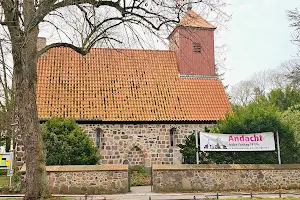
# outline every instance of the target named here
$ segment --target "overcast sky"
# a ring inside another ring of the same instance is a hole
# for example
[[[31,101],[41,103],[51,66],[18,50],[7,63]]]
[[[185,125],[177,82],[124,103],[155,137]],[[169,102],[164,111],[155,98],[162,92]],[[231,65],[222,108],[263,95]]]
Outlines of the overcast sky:
[[[294,0],[229,0],[231,6],[228,7],[228,13],[232,13],[232,19],[228,25],[228,30],[221,31],[221,39],[229,48],[225,65],[226,68],[224,84],[231,86],[242,80],[246,79],[253,73],[262,70],[278,67],[282,62],[287,60],[296,56],[297,52],[297,47],[291,43],[291,34],[293,30],[289,25],[289,22],[286,15],[286,10],[290,10],[300,6],[300,0]]]
[[[223,0],[230,5],[225,10],[227,13],[232,15],[232,19],[226,24],[227,30],[219,26],[219,33],[215,35],[218,38],[217,43],[218,46],[225,44],[227,45],[228,50],[226,54],[226,60],[224,66],[225,68],[220,71],[225,73],[223,84],[231,86],[242,80],[245,80],[250,77],[253,73],[261,70],[265,70],[278,67],[281,63],[295,57],[297,53],[297,46],[291,43],[291,35],[293,30],[289,25],[290,23],[287,18],[286,11],[300,7],[300,0]],[[47,37],[48,42],[51,41],[51,36],[53,31],[49,31],[49,29],[41,30],[41,35]],[[167,49],[168,47],[158,43],[158,47],[161,49]],[[153,41],[147,37],[146,44],[147,49],[147,40],[150,40],[149,45],[153,47]]]

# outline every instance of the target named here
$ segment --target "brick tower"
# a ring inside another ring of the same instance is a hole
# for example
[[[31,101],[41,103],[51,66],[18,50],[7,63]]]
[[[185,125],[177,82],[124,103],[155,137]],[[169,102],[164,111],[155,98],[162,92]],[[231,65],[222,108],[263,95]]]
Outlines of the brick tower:
[[[207,77],[216,76],[215,68],[214,49],[214,31],[216,27],[212,25],[197,14],[190,8],[180,21],[171,34],[168,38],[169,40],[169,49],[176,52],[177,56],[179,72],[181,76],[190,76]]]

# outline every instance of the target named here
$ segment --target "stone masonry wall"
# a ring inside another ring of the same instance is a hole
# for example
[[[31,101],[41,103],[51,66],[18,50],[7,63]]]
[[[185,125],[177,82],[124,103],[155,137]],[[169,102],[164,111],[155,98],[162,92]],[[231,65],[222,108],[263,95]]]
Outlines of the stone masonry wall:
[[[208,165],[205,164],[201,165],[153,165],[153,188],[154,192],[203,192],[242,191],[264,191],[282,189],[300,189],[300,165],[224,165]]]
[[[119,164],[128,163],[134,165],[138,163],[142,163],[146,166],[151,166],[151,164],[182,164],[182,156],[177,145],[184,142],[186,136],[192,134],[193,130],[203,131],[205,126],[210,127],[212,124],[137,124],[90,124],[86,125],[81,125],[93,141],[96,147],[96,129],[101,128],[101,143],[99,150],[101,157],[99,164]],[[25,160],[24,153],[24,147],[21,139],[17,141],[16,158],[17,169],[20,169],[23,165]],[[174,136],[174,146],[170,148],[170,131],[172,128],[176,128]],[[132,150],[137,148],[141,150],[137,153],[133,153],[138,156],[135,158],[130,153]],[[141,159],[140,155],[144,155]]]
[[[185,137],[192,134],[193,130],[204,130],[204,127],[211,125],[197,124],[91,124],[87,125],[82,125],[96,145],[96,129],[101,128],[101,144],[99,150],[101,157],[100,164],[117,164],[128,163],[133,165],[143,160],[145,166],[149,166],[152,164],[178,164],[182,163],[181,154],[177,145],[184,142]],[[170,131],[172,128],[176,128],[174,136],[174,146],[170,147]],[[133,153],[138,156],[134,159],[130,153],[134,149],[140,149],[140,153]],[[141,152],[144,158],[139,158]]]
[[[124,193],[128,192],[128,165],[112,165],[108,166],[100,165],[95,166],[47,166],[47,172],[49,177],[49,181],[51,193],[56,194],[90,194],[88,195],[97,194],[111,194]]]
[[[14,158],[16,165],[16,169],[19,170],[21,169],[25,162],[25,150],[24,146],[23,141],[20,135],[18,135],[16,139],[17,143],[16,141],[17,146],[16,144],[15,154],[15,158]]]
[[[145,165],[144,157],[143,152],[137,147],[135,147],[131,149],[132,150],[128,152],[128,158],[127,158],[130,164],[133,165]]]

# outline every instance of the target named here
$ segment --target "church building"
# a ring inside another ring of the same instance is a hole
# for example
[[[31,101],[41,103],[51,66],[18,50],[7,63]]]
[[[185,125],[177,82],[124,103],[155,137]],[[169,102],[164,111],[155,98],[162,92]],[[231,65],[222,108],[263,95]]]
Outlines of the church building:
[[[141,50],[125,49],[93,48],[87,55],[83,56],[68,48],[53,48],[39,58],[38,65],[37,102],[39,118],[42,122],[54,116],[74,119],[78,124],[82,126],[98,148],[101,156],[100,164],[116,164],[129,163],[133,165],[149,166],[153,164],[179,164],[183,161],[177,145],[184,142],[186,136],[192,134],[193,130],[200,131],[221,119],[232,112],[230,104],[223,85],[216,75],[214,52],[214,32],[216,28],[193,11],[189,9],[169,37],[169,50]]]

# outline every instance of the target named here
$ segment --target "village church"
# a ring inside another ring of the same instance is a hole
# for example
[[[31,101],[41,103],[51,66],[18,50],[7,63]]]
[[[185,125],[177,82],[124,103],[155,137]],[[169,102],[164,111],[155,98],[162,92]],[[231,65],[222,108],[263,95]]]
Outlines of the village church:
[[[100,164],[117,164],[128,163],[132,165],[138,165],[149,166],[153,164],[179,164],[183,161],[177,145],[184,142],[185,138],[195,130],[200,131],[226,116],[226,114],[232,112],[230,104],[223,85],[216,75],[214,51],[214,30],[217,28],[189,9],[169,37],[169,50],[139,50],[125,49],[93,48],[87,55],[83,56],[68,48],[53,48],[39,58],[38,66],[37,101],[39,120],[43,122],[55,116],[75,119],[78,124],[82,126],[98,148],[101,156]],[[25,160],[19,156],[16,161],[20,164]],[[19,151],[23,149],[19,146]]]

